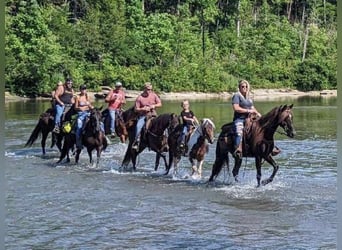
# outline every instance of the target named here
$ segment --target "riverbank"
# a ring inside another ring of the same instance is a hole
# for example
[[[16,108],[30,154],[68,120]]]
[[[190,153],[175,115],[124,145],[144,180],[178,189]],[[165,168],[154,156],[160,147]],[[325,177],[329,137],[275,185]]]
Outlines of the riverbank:
[[[252,91],[251,96],[254,100],[274,100],[281,99],[296,98],[306,96],[337,97],[337,90],[310,91],[306,92],[296,90],[288,89],[256,89]],[[157,94],[159,94],[162,100],[182,100],[186,99],[191,100],[218,99],[230,99],[233,93],[229,92],[213,93],[191,92],[182,92],[178,93],[174,92],[162,92]],[[5,92],[5,102],[14,101],[21,101],[30,100],[33,98],[22,97],[10,94],[9,92]],[[142,91],[126,90],[126,94],[128,99],[135,99]],[[94,92],[88,91],[89,97],[93,99],[100,98],[103,93],[99,92]],[[36,99],[50,99],[50,97],[37,97]]]

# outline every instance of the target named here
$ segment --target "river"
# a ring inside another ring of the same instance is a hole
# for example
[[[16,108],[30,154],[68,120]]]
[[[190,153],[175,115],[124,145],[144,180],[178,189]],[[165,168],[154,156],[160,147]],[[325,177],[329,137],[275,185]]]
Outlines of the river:
[[[5,158],[6,162],[5,177],[7,184],[5,209],[7,229],[5,244],[6,249],[212,249],[336,249],[337,223],[337,198],[336,98],[308,97],[290,100],[262,101],[256,104],[259,111],[265,113],[275,106],[294,103],[294,124],[298,135],[292,140],[278,133],[275,137],[276,143],[283,151],[275,158],[280,167],[273,183],[256,189],[255,167],[252,159],[244,160],[240,171],[240,183],[235,184],[227,171],[223,171],[213,186],[206,185],[215,157],[216,142],[211,146],[204,165],[204,175],[202,179],[178,178],[163,175],[164,169],[163,163],[157,172],[153,171],[155,154],[146,150],[138,157],[137,172],[120,171],[120,165],[127,146],[115,140],[102,155],[101,164],[97,167],[89,164],[86,152],[82,152],[79,165],[75,165],[72,157],[71,163],[56,164],[59,154],[56,148],[48,149],[46,155],[42,155],[39,140],[30,148],[23,147],[38,119],[39,114],[49,107],[49,101],[10,102],[5,104]],[[199,119],[207,117],[215,122],[217,136],[222,125],[232,119],[231,105],[221,100],[191,101],[191,108]],[[180,102],[167,101],[158,112],[180,112]],[[190,172],[190,164],[185,157],[181,162],[181,173],[186,177]],[[270,175],[272,168],[265,163],[262,169],[263,178]],[[100,100],[95,105],[106,105]]]

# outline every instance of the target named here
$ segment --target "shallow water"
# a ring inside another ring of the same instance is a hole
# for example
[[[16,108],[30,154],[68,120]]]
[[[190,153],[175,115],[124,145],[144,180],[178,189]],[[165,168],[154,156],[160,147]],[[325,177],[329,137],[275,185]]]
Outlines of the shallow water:
[[[42,156],[39,141],[31,149],[23,147],[37,121],[38,114],[45,109],[45,104],[35,102],[15,108],[16,113],[8,106],[6,113],[5,159],[8,165],[5,171],[7,181],[6,208],[7,235],[5,239],[6,249],[175,249],[179,248],[200,249],[336,249],[337,215],[336,198],[337,162],[335,117],[333,111],[335,107],[331,103],[311,101],[296,103],[295,122],[298,135],[295,139],[289,139],[277,134],[276,142],[283,152],[275,157],[280,167],[273,183],[256,189],[256,174],[253,159],[244,160],[240,172],[240,183],[235,184],[227,169],[223,170],[214,185],[206,185],[214,161],[215,143],[211,146],[204,165],[204,178],[198,179],[189,177],[190,167],[186,158],[182,159],[180,175],[174,178],[171,173],[165,177],[163,163],[157,172],[153,171],[155,154],[146,150],[138,158],[137,172],[121,171],[120,166],[127,145],[115,142],[103,153],[100,165],[97,167],[89,164],[86,152],[82,152],[79,165],[63,163],[56,164],[59,154],[55,148],[47,150],[47,156]],[[271,174],[272,169],[265,163],[262,169],[263,179]],[[221,106],[226,105],[217,101],[219,105],[207,102],[197,104],[210,109],[210,105]],[[216,114],[214,118],[217,124],[223,124],[226,119]],[[260,103],[261,108],[266,110],[275,103]],[[306,126],[313,115],[316,121],[314,126]],[[170,110],[179,108],[178,103],[170,103]],[[209,116],[204,110],[199,117]],[[22,112],[22,116],[17,115],[18,110]]]

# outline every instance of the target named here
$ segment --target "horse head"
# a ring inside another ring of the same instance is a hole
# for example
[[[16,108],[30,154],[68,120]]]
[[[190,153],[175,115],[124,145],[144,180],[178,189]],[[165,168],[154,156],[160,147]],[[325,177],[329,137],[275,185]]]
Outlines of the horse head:
[[[102,116],[101,109],[97,108],[94,108],[90,110],[89,123],[89,124],[93,130],[94,135],[95,134],[100,132],[101,130],[101,126]]]
[[[279,126],[282,127],[288,137],[292,138],[294,137],[296,133],[293,124],[293,115],[292,110],[293,104],[289,105],[288,107],[288,105],[280,106],[279,109],[279,113],[278,117]]]
[[[172,113],[170,115],[169,125],[168,128],[170,134],[181,122],[180,117],[181,116],[176,115],[178,114]]]
[[[214,135],[215,126],[213,122],[209,119],[208,118],[204,118],[201,122],[202,135],[207,139],[210,144],[212,144],[214,142],[214,138],[215,134]]]

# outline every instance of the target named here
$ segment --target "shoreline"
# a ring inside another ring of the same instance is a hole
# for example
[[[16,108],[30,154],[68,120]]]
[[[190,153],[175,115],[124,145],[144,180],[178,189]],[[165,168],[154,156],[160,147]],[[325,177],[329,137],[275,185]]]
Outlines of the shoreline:
[[[306,96],[337,97],[337,90],[333,90],[311,91],[306,92],[290,89],[256,89],[251,91],[251,98],[254,100],[273,100],[280,99],[297,98]],[[160,92],[159,95],[162,100],[174,101],[187,99],[192,100],[222,99],[226,100],[232,97],[233,93],[231,92],[212,93],[194,92]],[[52,97],[38,97],[34,98],[22,97],[10,94],[9,92],[5,92],[5,102],[16,101],[39,100],[48,100]],[[134,99],[143,91],[130,90],[125,90],[127,99]],[[101,99],[95,97],[104,93],[102,92],[96,92],[88,91],[88,95],[92,100]]]

